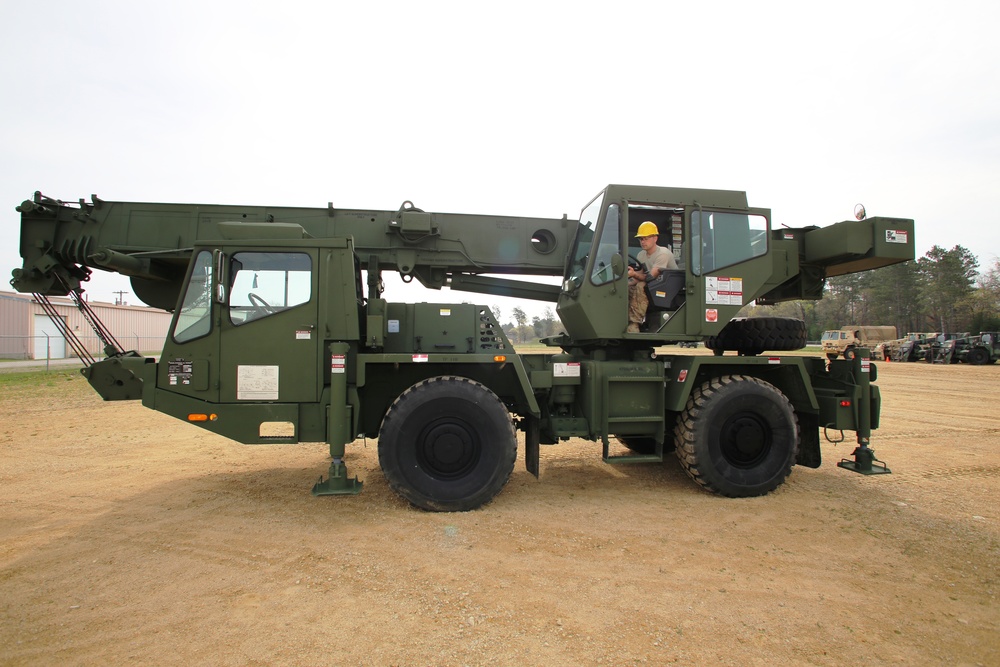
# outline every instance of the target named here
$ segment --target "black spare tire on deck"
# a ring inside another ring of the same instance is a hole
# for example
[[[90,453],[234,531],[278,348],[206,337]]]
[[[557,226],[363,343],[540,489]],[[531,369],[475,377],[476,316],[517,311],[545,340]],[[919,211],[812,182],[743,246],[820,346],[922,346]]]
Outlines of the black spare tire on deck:
[[[734,318],[716,335],[708,337],[705,341],[705,347],[717,352],[735,351],[742,355],[751,356],[760,354],[765,351],[791,351],[801,349],[806,345],[807,333],[804,321],[793,318],[771,317],[758,317],[756,318]]]

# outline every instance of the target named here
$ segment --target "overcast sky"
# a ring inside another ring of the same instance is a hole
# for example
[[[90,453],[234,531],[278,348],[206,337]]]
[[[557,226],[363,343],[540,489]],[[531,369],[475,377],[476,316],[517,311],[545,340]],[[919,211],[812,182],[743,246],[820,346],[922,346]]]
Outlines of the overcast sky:
[[[774,225],[826,225],[849,218],[860,201],[870,214],[915,218],[918,257],[933,246],[964,245],[988,268],[1000,252],[1000,47],[996,38],[1000,7],[998,2],[544,2],[212,2],[0,1],[0,87],[0,267],[5,278],[19,265],[17,204],[36,191],[71,202],[95,194],[108,200],[306,206],[396,210],[404,199],[427,211],[574,218],[586,202],[607,183],[745,190],[751,205],[772,209]],[[110,300],[129,284],[97,272],[88,289],[93,300]],[[445,291],[444,300],[498,303],[509,314],[511,305],[493,297]],[[391,291],[392,300],[424,300]]]

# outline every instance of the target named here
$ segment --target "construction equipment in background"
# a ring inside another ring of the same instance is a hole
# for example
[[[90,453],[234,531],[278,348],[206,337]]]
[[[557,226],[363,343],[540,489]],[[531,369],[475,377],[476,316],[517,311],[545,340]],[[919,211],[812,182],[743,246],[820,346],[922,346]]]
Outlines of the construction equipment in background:
[[[957,333],[952,333],[944,332],[923,340],[917,344],[916,354],[925,361],[929,363],[952,363],[952,352],[954,349],[954,345],[950,345],[951,342],[968,336],[969,332]]]
[[[978,365],[995,364],[1000,357],[1000,332],[982,332],[978,335],[957,337],[946,341],[943,345],[933,348],[929,362],[946,364],[963,362],[972,365]]]
[[[936,336],[937,332],[909,332],[904,337],[876,345],[873,349],[873,359],[902,362],[915,361],[922,357],[916,356],[919,349],[919,342]]]

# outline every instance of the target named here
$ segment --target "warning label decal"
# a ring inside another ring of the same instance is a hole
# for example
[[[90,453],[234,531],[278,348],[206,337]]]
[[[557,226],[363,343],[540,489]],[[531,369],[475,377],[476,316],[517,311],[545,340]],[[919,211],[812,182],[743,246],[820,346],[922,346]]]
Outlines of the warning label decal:
[[[887,243],[891,243],[906,244],[908,241],[908,232],[905,230],[887,230],[885,232],[885,239]]]
[[[732,305],[743,306],[743,285],[741,277],[721,277],[708,276],[706,279],[706,293],[705,295],[706,305]]]

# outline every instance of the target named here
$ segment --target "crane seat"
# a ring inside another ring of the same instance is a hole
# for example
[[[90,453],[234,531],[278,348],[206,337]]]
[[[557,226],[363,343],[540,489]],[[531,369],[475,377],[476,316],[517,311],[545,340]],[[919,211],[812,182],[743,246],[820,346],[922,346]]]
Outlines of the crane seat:
[[[649,311],[658,310],[678,310],[685,300],[685,270],[677,270],[665,270],[657,277],[646,282],[649,301]]]

